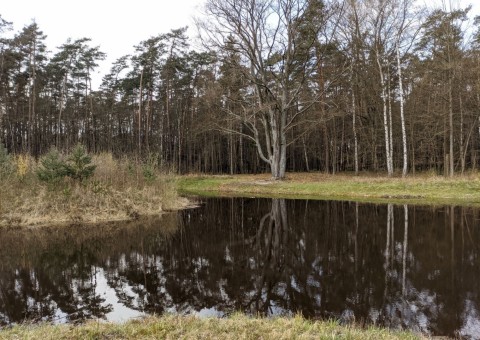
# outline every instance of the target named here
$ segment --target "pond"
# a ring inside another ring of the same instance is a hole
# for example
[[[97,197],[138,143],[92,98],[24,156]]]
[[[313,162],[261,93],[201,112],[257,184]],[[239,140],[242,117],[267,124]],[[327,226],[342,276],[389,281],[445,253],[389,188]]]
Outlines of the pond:
[[[268,316],[301,314],[307,318],[318,319],[332,318],[344,322],[418,331],[426,334],[480,338],[480,209],[465,207],[438,207],[370,204],[352,202],[243,198],[209,198],[203,200],[200,207],[166,215],[158,219],[100,226],[75,226],[37,230],[15,229],[0,231],[0,326],[28,321],[77,322],[92,318],[120,321],[148,314],[176,313],[223,317],[237,311]]]

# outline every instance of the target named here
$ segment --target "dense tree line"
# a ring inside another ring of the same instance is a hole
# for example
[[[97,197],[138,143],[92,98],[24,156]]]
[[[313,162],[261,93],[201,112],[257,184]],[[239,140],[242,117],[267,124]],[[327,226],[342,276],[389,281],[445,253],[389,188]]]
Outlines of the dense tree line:
[[[12,36],[10,23],[0,17],[0,139],[10,152],[42,155],[52,146],[65,150],[80,142],[93,152],[104,151],[141,157],[156,154],[161,166],[181,172],[240,173],[271,171],[273,178],[283,178],[286,171],[385,171],[391,176],[396,170],[404,174],[433,169],[448,175],[476,168],[479,163],[480,125],[480,19],[468,27],[470,9],[423,8],[413,0],[208,0],[197,24],[204,48],[194,50],[185,27],[143,40],[127,55],[115,61],[98,89],[92,89],[92,75],[106,55],[87,38],[68,40],[51,53],[45,44],[46,36],[34,21]]]

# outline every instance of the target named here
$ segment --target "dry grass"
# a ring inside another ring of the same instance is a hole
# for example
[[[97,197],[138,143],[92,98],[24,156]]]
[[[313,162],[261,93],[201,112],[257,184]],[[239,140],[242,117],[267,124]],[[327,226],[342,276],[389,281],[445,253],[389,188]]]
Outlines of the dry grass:
[[[97,168],[93,177],[83,184],[69,180],[53,185],[42,183],[36,178],[35,170],[38,166],[37,162],[25,156],[18,156],[14,158],[15,172],[1,178],[2,194],[0,198],[0,226],[9,226],[13,225],[28,226],[53,224],[84,223],[95,223],[104,221],[127,220],[135,219],[145,215],[157,215],[164,211],[179,209],[187,204],[186,200],[177,196],[175,177],[153,171],[154,178],[144,176],[142,164],[132,162],[127,159],[116,160],[109,154],[102,154],[94,156],[93,161]]]
[[[241,339],[380,339],[421,339],[423,336],[405,332],[398,332],[374,328],[362,329],[351,326],[342,326],[334,322],[311,322],[300,317],[267,319],[261,318],[251,318],[241,315],[235,315],[226,319],[217,319],[211,318],[201,319],[193,317],[172,316],[152,317],[123,324],[115,324],[100,322],[92,322],[79,326],[64,325],[56,326],[18,326],[0,332],[0,339],[230,339],[234,340]]]

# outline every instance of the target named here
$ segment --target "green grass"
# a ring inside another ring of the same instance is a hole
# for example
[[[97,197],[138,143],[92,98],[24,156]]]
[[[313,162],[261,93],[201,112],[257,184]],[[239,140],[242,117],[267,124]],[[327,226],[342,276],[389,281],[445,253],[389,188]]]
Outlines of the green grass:
[[[349,200],[372,202],[413,203],[430,204],[452,204],[480,206],[480,175],[474,174],[450,178],[422,175],[403,178],[390,178],[382,176],[373,176],[369,174],[358,176],[341,174],[337,175],[328,175],[317,173],[293,173],[288,175],[285,181],[271,181],[268,175],[203,176],[184,176],[178,178],[178,188],[182,194],[214,196],[231,196],[276,197],[322,199]]]
[[[275,318],[271,319],[259,318],[251,318],[241,315],[235,315],[226,319],[207,318],[201,319],[194,317],[171,316],[153,317],[121,324],[116,324],[100,322],[91,322],[80,326],[66,325],[53,326],[49,325],[28,325],[18,326],[0,331],[0,339],[236,339],[375,339],[418,339],[423,337],[407,332],[399,332],[375,328],[362,329],[354,326],[341,326],[335,322],[311,322],[300,317],[290,318]]]

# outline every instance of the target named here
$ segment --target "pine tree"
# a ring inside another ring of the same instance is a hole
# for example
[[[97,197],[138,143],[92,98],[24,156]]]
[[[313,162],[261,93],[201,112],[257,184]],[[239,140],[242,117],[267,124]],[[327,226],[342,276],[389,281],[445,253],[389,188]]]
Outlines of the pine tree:
[[[96,168],[96,165],[91,164],[92,160],[91,156],[87,154],[87,153],[83,145],[77,144],[72,151],[72,152],[67,159],[67,162],[65,166],[67,176],[82,183],[86,179],[87,179],[93,175]]]
[[[52,184],[56,183],[63,179],[67,174],[66,168],[66,164],[61,157],[61,156],[57,149],[51,148],[47,154],[40,159],[41,166],[36,172],[37,176],[41,181],[46,182]]]

